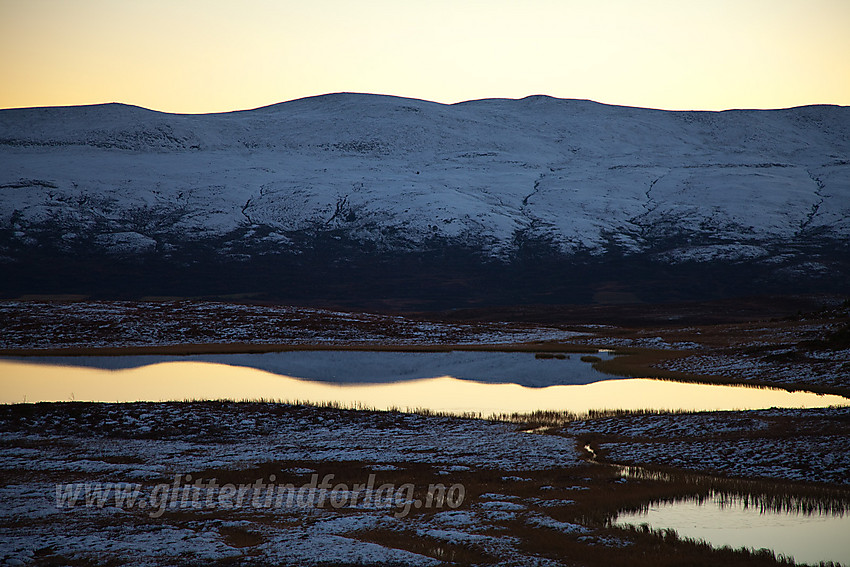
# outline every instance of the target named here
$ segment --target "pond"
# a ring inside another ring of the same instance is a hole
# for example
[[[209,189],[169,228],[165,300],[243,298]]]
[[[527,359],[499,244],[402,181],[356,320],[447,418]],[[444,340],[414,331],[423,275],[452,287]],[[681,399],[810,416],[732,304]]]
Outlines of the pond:
[[[839,562],[850,566],[850,516],[841,511],[817,510],[810,514],[792,509],[777,510],[750,504],[740,498],[728,498],[721,494],[715,494],[701,502],[694,499],[654,504],[645,511],[622,513],[612,523],[616,526],[639,526],[646,523],[653,530],[674,529],[680,537],[703,541],[715,547],[747,548],[755,550],[766,548],[777,554],[792,557],[799,563]]]
[[[51,401],[154,401],[200,399],[257,399],[335,403],[350,407],[390,408],[479,413],[526,412],[537,410],[563,410],[582,413],[592,409],[637,409],[684,410],[759,409],[774,407],[819,407],[848,404],[844,397],[737,386],[722,386],[643,379],[623,379],[598,372],[577,353],[558,358],[525,352],[457,351],[431,352],[338,351],[295,351],[274,353],[171,356],[32,357],[17,359],[0,359],[0,403]],[[602,350],[594,356],[605,359],[614,355]]]

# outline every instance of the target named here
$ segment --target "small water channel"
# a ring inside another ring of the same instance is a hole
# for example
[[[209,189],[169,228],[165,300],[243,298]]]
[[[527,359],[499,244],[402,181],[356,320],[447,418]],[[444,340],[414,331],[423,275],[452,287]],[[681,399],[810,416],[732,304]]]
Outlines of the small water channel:
[[[718,410],[781,407],[819,407],[848,404],[847,398],[771,389],[683,383],[645,379],[624,379],[600,373],[578,354],[556,356],[522,352],[455,351],[440,352],[330,351],[294,351],[277,353],[168,356],[34,357],[0,360],[0,403],[76,400],[114,402],[201,399],[264,399],[292,401],[330,402],[352,407],[392,408],[492,414],[541,410],[566,410],[581,414],[591,409]],[[593,355],[603,360],[614,355],[603,350]]]
[[[656,503],[641,511],[622,513],[611,523],[616,526],[639,526],[645,524],[655,531],[674,529],[681,538],[701,540],[715,547],[745,548],[755,550],[764,548],[793,559],[799,563],[815,564],[832,561],[846,566],[850,565],[850,516],[842,510],[817,509],[808,511],[795,507],[774,508],[751,502],[744,498],[731,498],[720,493],[716,493],[707,498],[700,499],[694,498],[673,502]]]

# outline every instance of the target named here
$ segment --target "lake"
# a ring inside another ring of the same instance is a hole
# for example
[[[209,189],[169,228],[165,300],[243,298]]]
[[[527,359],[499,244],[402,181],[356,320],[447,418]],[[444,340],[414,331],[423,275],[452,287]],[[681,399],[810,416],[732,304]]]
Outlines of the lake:
[[[537,410],[568,410],[579,414],[592,409],[722,410],[846,405],[850,400],[837,396],[750,387],[711,385],[644,379],[621,378],[600,373],[578,353],[557,358],[525,352],[461,351],[439,352],[333,351],[295,351],[271,353],[176,356],[108,356],[0,358],[0,403],[74,400],[114,402],[202,399],[264,399],[339,404],[352,407],[390,408],[479,413],[526,412]],[[614,355],[602,350],[594,355],[604,360]]]

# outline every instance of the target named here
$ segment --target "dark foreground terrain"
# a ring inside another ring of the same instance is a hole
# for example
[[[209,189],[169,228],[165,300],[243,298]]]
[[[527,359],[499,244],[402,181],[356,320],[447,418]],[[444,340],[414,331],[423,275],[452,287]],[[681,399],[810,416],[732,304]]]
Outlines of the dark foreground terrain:
[[[767,551],[719,550],[666,533],[610,526],[617,511],[638,509],[658,501],[718,494],[772,508],[790,507],[843,513],[850,504],[850,410],[843,408],[694,413],[602,413],[585,418],[557,413],[504,416],[498,420],[257,402],[209,401],[111,404],[78,402],[0,405],[0,562],[10,565],[119,565],[129,558],[138,565],[642,565],[773,565],[789,563]],[[294,348],[487,349],[551,353],[613,348],[621,355],[596,367],[612,373],[718,383],[748,383],[850,395],[849,303],[842,297],[773,297],[710,303],[667,305],[524,307],[421,314],[371,314],[259,304],[180,300],[127,302],[34,298],[0,303],[3,355],[227,352],[261,352]]]
[[[768,552],[717,550],[667,534],[611,527],[607,522],[620,510],[638,508],[653,501],[722,493],[777,507],[788,505],[840,511],[850,505],[850,412],[847,408],[606,417],[558,424],[537,435],[522,431],[537,423],[509,423],[451,417],[258,403],[189,402],[113,404],[65,403],[0,406],[2,551],[4,564],[65,565],[114,565],[133,557],[133,564],[380,565],[769,565],[786,564]],[[660,478],[624,476],[620,468],[588,461],[587,443],[609,458],[672,473]]]

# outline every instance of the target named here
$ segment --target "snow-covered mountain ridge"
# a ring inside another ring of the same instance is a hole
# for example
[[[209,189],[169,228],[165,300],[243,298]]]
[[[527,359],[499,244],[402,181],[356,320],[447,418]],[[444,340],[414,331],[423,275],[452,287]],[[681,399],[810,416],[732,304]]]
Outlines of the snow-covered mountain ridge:
[[[295,256],[336,241],[368,254],[422,253],[455,245],[474,252],[484,261],[511,262],[533,250],[548,256],[606,258],[637,256],[664,264],[727,262],[754,262],[785,275],[834,271],[830,253],[850,237],[850,107],[817,106],[767,111],[675,112],[623,107],[537,96],[518,100],[491,99],[448,105],[379,95],[339,94],[296,100],[250,111],[203,115],[173,115],[117,104],[82,107],[0,110],[0,244],[7,263],[25,263],[33,251],[101,252],[105,255],[175,257],[194,243],[226,261],[249,261],[261,256]]]

